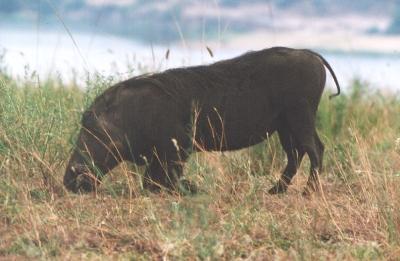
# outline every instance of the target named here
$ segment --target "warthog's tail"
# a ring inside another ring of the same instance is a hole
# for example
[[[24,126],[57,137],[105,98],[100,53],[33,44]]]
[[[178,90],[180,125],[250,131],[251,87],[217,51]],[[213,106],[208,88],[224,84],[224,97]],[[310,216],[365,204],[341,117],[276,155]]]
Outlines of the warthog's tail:
[[[325,58],[321,55],[320,54],[308,49],[304,49],[304,51],[306,51],[314,55],[315,55],[320,58],[323,63],[329,71],[333,78],[337,88],[337,93],[333,94],[329,96],[329,99],[333,99],[332,98],[337,96],[340,95],[341,89],[340,91],[340,86],[338,82],[337,78],[332,68],[329,63],[325,60]]]

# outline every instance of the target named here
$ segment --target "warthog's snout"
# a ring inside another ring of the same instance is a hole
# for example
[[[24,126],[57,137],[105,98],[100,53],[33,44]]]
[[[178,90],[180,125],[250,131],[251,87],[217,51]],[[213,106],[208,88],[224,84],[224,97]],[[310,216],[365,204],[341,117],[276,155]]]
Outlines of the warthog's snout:
[[[67,169],[65,174],[63,183],[67,189],[75,193],[82,192],[90,192],[94,190],[96,186],[99,181],[97,179],[85,165],[69,165]]]

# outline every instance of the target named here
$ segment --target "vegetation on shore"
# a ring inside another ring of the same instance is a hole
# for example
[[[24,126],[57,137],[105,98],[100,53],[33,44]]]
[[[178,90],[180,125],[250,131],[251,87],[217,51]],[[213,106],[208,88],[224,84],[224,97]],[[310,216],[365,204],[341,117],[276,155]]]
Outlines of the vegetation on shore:
[[[166,258],[172,260],[203,259],[216,260],[250,259],[267,260],[273,258],[305,260],[324,259],[355,259],[359,260],[382,259],[397,259],[400,255],[400,96],[368,89],[365,83],[357,81],[339,97],[329,101],[325,93],[318,112],[318,131],[325,145],[324,171],[321,175],[322,192],[305,199],[301,194],[308,175],[309,161],[305,159],[287,194],[276,196],[268,195],[267,191],[279,176],[285,164],[285,156],[275,135],[267,142],[239,151],[227,153],[199,153],[192,156],[185,170],[186,177],[198,184],[201,192],[193,196],[172,195],[167,193],[152,194],[142,190],[138,178],[143,170],[124,163],[106,177],[103,184],[95,194],[77,195],[66,192],[62,185],[64,169],[74,143],[82,112],[99,92],[118,79],[89,76],[86,89],[54,79],[40,81],[35,74],[27,73],[25,79],[14,80],[0,69],[0,257],[12,258],[71,259],[99,259],[106,258],[141,260]]]

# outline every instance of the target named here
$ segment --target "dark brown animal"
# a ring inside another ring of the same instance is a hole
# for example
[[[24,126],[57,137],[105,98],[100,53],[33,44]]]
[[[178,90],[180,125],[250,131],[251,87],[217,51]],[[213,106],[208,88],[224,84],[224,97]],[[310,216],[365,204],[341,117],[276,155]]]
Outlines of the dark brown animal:
[[[182,173],[183,164],[192,151],[224,151],[241,149],[261,142],[276,131],[287,155],[288,163],[279,181],[269,192],[280,193],[285,192],[306,152],[312,163],[306,192],[317,189],[318,173],[321,171],[324,147],[317,134],[315,123],[316,113],[326,80],[326,74],[324,66],[328,68],[337,86],[339,96],[340,88],[333,70],[323,57],[312,51],[276,47],[259,51],[250,52],[236,58],[221,61],[210,65],[173,69],[161,73],[129,79],[113,86],[97,97],[89,109],[82,116],[82,126],[76,148],[68,164],[64,179],[65,186],[73,192],[93,190],[101,177],[122,161],[130,161],[140,165],[146,164],[147,168],[144,177],[144,187],[154,190],[164,187],[174,190]]]

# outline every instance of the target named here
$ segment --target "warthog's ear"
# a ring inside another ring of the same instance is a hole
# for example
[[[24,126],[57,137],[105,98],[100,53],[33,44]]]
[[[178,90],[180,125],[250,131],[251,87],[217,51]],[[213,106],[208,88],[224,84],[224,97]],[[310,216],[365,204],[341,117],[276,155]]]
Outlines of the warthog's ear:
[[[92,123],[94,119],[94,112],[90,109],[89,109],[85,111],[82,116],[81,120],[81,124],[84,126],[90,126]]]

